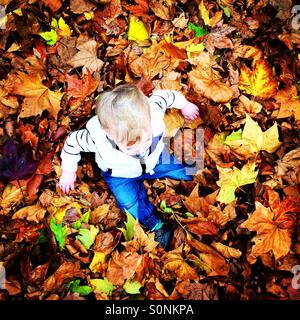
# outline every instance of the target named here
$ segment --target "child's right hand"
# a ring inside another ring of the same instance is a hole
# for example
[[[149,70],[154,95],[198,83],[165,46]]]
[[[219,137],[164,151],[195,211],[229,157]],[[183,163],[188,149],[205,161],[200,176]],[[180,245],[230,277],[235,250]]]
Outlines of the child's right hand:
[[[74,184],[76,180],[76,172],[72,172],[62,171],[62,174],[59,181],[59,186],[64,193],[68,194],[70,190],[74,190]]]

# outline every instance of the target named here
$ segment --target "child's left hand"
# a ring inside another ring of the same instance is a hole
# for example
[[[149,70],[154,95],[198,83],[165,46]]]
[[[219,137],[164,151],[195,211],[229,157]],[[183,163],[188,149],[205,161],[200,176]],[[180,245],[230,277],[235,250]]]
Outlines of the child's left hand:
[[[196,120],[199,115],[199,111],[197,106],[194,104],[188,101],[181,110],[181,112],[185,119],[190,120]]]

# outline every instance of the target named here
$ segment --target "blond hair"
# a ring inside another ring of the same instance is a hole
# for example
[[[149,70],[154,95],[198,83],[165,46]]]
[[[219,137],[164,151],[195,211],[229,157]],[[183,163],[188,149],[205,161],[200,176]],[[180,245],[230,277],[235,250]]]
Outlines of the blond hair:
[[[146,97],[134,84],[123,84],[102,93],[96,105],[96,111],[101,127],[107,131],[112,131],[117,138],[117,142],[127,142],[138,141],[140,138],[140,131],[145,130],[145,126],[150,120],[150,106]]]

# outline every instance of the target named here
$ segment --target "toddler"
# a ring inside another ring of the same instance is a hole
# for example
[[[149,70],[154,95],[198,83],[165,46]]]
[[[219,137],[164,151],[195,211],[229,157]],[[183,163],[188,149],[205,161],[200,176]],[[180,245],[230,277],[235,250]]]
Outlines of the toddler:
[[[155,239],[166,249],[172,237],[172,228],[169,224],[163,223],[159,214],[152,203],[148,200],[143,180],[167,177],[180,180],[192,180],[192,175],[185,174],[186,168],[165,149],[163,141],[165,127],[163,118],[167,108],[178,108],[186,119],[195,120],[199,114],[198,107],[189,101],[180,93],[174,90],[155,90],[149,99],[134,84],[123,84],[101,94],[96,106],[96,115],[87,122],[85,129],[75,131],[69,134],[65,142],[61,155],[62,174],[60,178],[59,185],[62,191],[66,193],[73,189],[76,178],[77,163],[81,159],[80,152],[95,152],[95,159],[100,172],[116,199],[118,205],[122,211],[126,210],[147,229],[155,232]]]

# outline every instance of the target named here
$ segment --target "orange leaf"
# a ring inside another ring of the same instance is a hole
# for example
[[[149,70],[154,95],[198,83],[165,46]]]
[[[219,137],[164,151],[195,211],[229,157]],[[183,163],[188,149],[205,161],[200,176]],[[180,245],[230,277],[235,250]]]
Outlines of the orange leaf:
[[[58,11],[61,8],[62,4],[62,0],[43,0],[41,1],[45,4],[44,5],[48,7],[54,12]]]
[[[87,74],[83,75],[82,79],[78,78],[77,74],[75,74],[71,76],[68,75],[66,76],[68,88],[67,89],[67,93],[68,95],[73,97],[74,98],[85,98],[95,91],[96,90],[99,83],[99,80],[93,79],[92,75],[89,69],[87,69]]]
[[[197,281],[198,279],[198,275],[195,269],[193,268],[185,262],[182,256],[182,249],[183,245],[180,246],[180,247],[174,250],[167,253],[164,257],[164,270],[167,270],[173,272],[176,276],[178,278],[183,279],[181,280],[189,279]]]
[[[22,109],[19,117],[28,117],[41,114],[44,110],[48,110],[49,113],[56,119],[58,113],[60,109],[60,105],[63,93],[57,92],[52,91],[42,83],[41,75],[37,74],[30,74],[20,73],[17,78],[17,80],[13,90],[15,94],[21,95],[25,97],[22,105]]]

